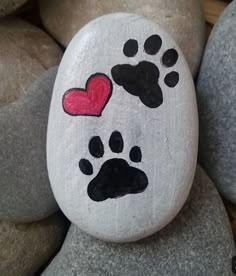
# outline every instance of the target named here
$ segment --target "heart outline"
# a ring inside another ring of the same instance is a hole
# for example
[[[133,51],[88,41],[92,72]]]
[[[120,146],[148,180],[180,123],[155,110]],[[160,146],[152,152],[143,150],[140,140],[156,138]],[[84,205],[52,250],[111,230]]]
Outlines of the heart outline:
[[[113,85],[111,80],[106,74],[102,73],[95,73],[90,76],[86,82],[85,87],[86,88],[72,88],[67,90],[64,94],[62,100],[62,105],[64,112],[71,116],[92,116],[99,117],[101,116],[104,109],[110,98],[112,94],[113,89]],[[93,113],[86,112],[88,113],[80,113],[76,112],[73,113],[67,110],[69,109],[65,106],[66,98],[69,95],[67,94],[76,93],[83,93],[87,94],[88,101],[89,99],[89,92],[92,93],[89,89],[90,87],[91,89],[91,82],[97,79],[99,76],[99,78],[102,77],[103,79],[103,81],[107,81],[107,87],[105,87],[107,94],[104,98],[104,101],[100,102],[100,107],[98,106],[97,108],[99,109],[95,112]]]

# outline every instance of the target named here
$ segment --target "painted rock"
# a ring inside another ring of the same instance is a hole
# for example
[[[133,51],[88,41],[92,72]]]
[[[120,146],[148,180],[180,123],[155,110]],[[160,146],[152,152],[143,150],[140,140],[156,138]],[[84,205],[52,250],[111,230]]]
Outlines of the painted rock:
[[[197,85],[197,93],[199,108],[200,129],[199,154],[199,158],[200,162],[214,181],[221,194],[227,199],[236,204],[236,123],[236,62],[236,22],[235,18],[236,10],[236,1],[233,1],[226,9],[217,22],[211,34],[207,45],[202,64]]]
[[[100,275],[125,276],[141,276],[145,275],[154,276],[171,276],[201,276],[205,275],[214,276],[228,276],[232,275],[232,266],[231,262],[232,258],[235,254],[235,247],[228,217],[221,199],[211,180],[201,168],[197,167],[196,173],[192,189],[189,197],[186,203],[178,215],[166,228],[150,237],[130,244],[116,244],[104,242],[93,238],[79,230],[75,225],[71,226],[64,243],[60,251],[41,276],[85,275],[94,276]]]
[[[45,27],[62,45],[67,46],[75,34],[86,24],[90,21],[98,17],[109,13],[120,12],[134,13],[144,16],[162,26],[168,32],[169,32],[179,45],[190,67],[191,72],[196,76],[204,47],[205,41],[205,20],[200,0],[140,0],[103,0],[97,1],[79,0],[40,0],[39,2],[42,21]]]
[[[68,218],[86,232],[101,239],[117,242],[128,242],[143,238],[161,229],[173,219],[182,207],[190,191],[196,164],[198,137],[198,121],[195,92],[191,74],[183,55],[173,39],[157,25],[138,15],[120,13],[108,15],[91,22],[76,35],[67,49],[60,66],[54,88],[50,111],[47,138],[47,157],[49,176],[54,194],[61,208]]]

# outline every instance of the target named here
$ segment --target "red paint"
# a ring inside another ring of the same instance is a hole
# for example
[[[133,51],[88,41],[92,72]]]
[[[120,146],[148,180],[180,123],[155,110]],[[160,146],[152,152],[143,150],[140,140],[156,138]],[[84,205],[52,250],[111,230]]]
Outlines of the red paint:
[[[69,90],[64,94],[63,99],[63,107],[65,112],[71,115],[79,115],[96,116],[100,116],[111,95],[112,91],[112,85],[111,81],[108,76],[98,73],[91,76],[88,80],[86,84],[86,89],[80,88],[74,88]]]

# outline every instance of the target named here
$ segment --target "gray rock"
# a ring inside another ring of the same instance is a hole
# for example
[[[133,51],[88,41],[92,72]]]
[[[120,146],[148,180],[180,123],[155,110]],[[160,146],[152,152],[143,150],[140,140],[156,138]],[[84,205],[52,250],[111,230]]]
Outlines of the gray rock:
[[[169,32],[179,45],[187,60],[194,75],[197,73],[205,42],[205,22],[201,5],[200,0],[145,0],[147,1],[139,0],[102,0],[98,1],[94,0],[69,0],[40,0],[40,10],[43,23],[46,28],[62,45],[67,46],[74,35],[78,32],[81,27],[90,21],[102,15],[114,12],[124,12],[142,15],[155,22],[161,25]]]
[[[24,4],[29,0],[1,0],[0,3],[0,17],[2,17],[11,13]]]
[[[1,170],[0,187],[0,220],[7,220],[21,222],[35,221],[43,218],[51,214],[56,211],[58,207],[52,193],[48,178],[46,164],[46,134],[49,106],[57,68],[53,68],[44,73],[25,93],[25,95],[21,97],[15,102],[0,108],[0,127],[1,131],[0,140],[0,166]]]
[[[236,54],[236,1],[233,1],[226,9],[219,19],[210,36],[204,56],[197,85],[197,94],[199,107],[200,125],[200,138],[199,159],[201,164],[205,169],[216,185],[218,189],[225,198],[236,204],[236,123]]]
[[[33,276],[38,269],[47,262],[54,253],[58,250],[62,243],[66,234],[68,227],[68,223],[64,216],[59,213],[40,222],[29,224],[14,224],[1,221],[0,224],[0,275],[3,276]]]
[[[214,276],[231,275],[231,258],[235,253],[234,244],[229,222],[227,215],[222,202],[213,184],[202,169],[198,167],[196,172],[195,181],[188,201],[177,217],[165,228],[151,237],[134,243],[124,244],[116,244],[106,243],[95,239],[82,232],[73,225],[71,227],[61,250],[42,275],[47,276],[58,275],[56,276],[73,275],[84,276],[117,275],[122,276],[165,275],[179,275],[183,276],[196,275],[202,276],[203,275]]]
[[[62,52],[58,45],[44,31],[22,20],[14,18],[0,19],[0,78],[1,82],[0,91],[0,107],[13,102],[25,93],[30,85],[46,70],[59,64],[62,56]]]

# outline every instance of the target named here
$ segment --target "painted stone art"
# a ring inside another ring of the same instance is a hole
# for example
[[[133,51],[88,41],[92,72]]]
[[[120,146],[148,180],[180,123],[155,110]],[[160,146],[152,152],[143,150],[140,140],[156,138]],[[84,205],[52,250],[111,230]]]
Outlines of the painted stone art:
[[[47,159],[50,182],[57,201],[65,215],[82,230],[100,239],[115,242],[130,242],[149,236],[167,225],[177,214],[187,199],[192,183],[196,166],[198,138],[198,119],[195,92],[191,74],[182,53],[172,38],[156,24],[138,15],[119,13],[104,16],[92,21],[79,31],[67,48],[59,69],[54,88],[49,117],[47,140]]]

